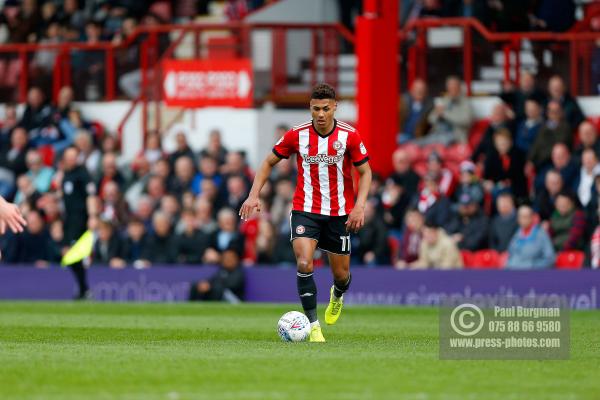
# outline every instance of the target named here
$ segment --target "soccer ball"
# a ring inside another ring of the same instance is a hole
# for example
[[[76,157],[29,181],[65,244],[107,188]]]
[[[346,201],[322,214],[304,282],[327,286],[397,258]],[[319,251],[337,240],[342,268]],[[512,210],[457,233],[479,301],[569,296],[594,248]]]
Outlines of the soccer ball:
[[[291,311],[284,314],[278,321],[278,334],[283,341],[290,342],[296,342],[305,341],[310,334],[310,323],[308,319],[304,314],[297,311]]]

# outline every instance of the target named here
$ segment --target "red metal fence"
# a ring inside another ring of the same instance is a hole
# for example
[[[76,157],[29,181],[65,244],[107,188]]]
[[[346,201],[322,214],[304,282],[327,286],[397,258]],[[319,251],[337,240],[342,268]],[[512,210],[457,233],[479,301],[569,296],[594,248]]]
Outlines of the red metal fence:
[[[474,78],[474,62],[475,46],[500,46],[504,54],[504,82],[518,83],[521,66],[520,51],[525,40],[535,45],[546,46],[553,51],[553,46],[563,46],[568,55],[568,71],[566,71],[572,94],[577,95],[591,94],[591,61],[592,53],[596,45],[596,41],[600,39],[600,32],[570,32],[564,33],[542,32],[514,32],[509,33],[491,32],[475,18],[444,18],[440,19],[420,19],[409,22],[399,33],[399,37],[402,44],[407,47],[406,64],[406,79],[409,85],[417,77],[426,79],[430,78],[427,73],[428,65],[428,55],[432,49],[428,46],[427,35],[431,29],[443,27],[456,27],[462,29],[463,37],[462,49],[456,49],[462,52],[462,74],[469,96],[472,91],[472,82]],[[479,35],[483,40],[476,45],[474,41],[474,35]]]
[[[174,57],[175,52],[187,37],[192,36],[192,58],[252,58],[253,53],[251,32],[270,31],[272,40],[270,82],[263,82],[255,101],[271,100],[279,103],[300,98],[304,101],[311,85],[306,85],[300,92],[289,90],[290,84],[299,79],[289,75],[286,56],[288,33],[300,31],[310,32],[310,53],[305,56],[309,63],[310,83],[315,83],[319,75],[335,86],[337,85],[339,48],[342,41],[352,44],[354,40],[353,34],[340,24],[314,24],[296,23],[274,24],[246,24],[238,23],[212,24],[165,25],[150,27],[139,27],[136,32],[119,44],[108,42],[94,44],[82,43],[38,44],[12,44],[0,46],[0,71],[13,71],[10,79],[0,79],[0,88],[7,89],[8,96],[5,100],[25,102],[29,87],[37,84],[36,79],[46,85],[55,101],[61,86],[72,85],[81,92],[84,82],[73,72],[75,57],[102,53],[103,61],[101,73],[96,77],[99,95],[94,100],[112,100],[122,97],[118,90],[118,80],[121,75],[118,64],[120,53],[133,49],[137,53],[137,61],[133,67],[141,76],[140,93],[133,101],[130,109],[120,124],[118,134],[122,133],[124,126],[138,105],[142,108],[142,132],[148,132],[150,107],[155,107],[152,117],[154,129],[161,128],[161,113],[159,109],[162,96],[161,84],[162,73],[161,69],[162,61]],[[48,52],[54,54],[54,65],[47,77],[34,77],[31,66],[37,52]],[[208,40],[203,40],[204,33],[213,34]],[[320,57],[324,60],[319,64],[315,61]]]
[[[251,31],[266,30],[273,32],[272,71],[272,79],[269,96],[280,97],[287,93],[286,43],[284,38],[289,31],[309,31],[312,36],[312,49],[311,56],[313,60],[321,54],[327,61],[323,70],[334,82],[337,77],[337,56],[341,39],[353,44],[354,39],[353,34],[340,24],[253,24],[227,23],[223,24],[201,24],[167,25],[138,28],[135,33],[119,44],[104,42],[95,44],[69,42],[57,44],[12,44],[0,45],[0,63],[17,65],[18,73],[17,95],[15,100],[22,102],[26,97],[27,89],[31,86],[30,64],[34,54],[41,51],[54,52],[56,58],[51,76],[54,97],[61,86],[71,84],[73,80],[71,63],[74,52],[102,52],[105,58],[104,73],[104,93],[103,100],[112,100],[116,98],[116,79],[115,56],[121,50],[135,46],[139,46],[139,69],[143,71],[152,68],[161,60],[171,57],[186,35],[194,35],[194,58],[203,58],[202,54],[206,54],[201,38],[204,32],[226,32],[231,34],[229,38],[225,37],[212,39],[210,44],[211,50],[210,55],[220,57],[248,57],[252,54]],[[167,49],[160,49],[159,37],[173,33],[174,38],[169,38],[169,45]],[[312,71],[316,80],[317,65],[313,61]]]
[[[252,57],[257,51],[253,44],[252,32],[266,31],[271,33],[271,49],[270,70],[256,82],[256,102],[271,100],[279,104],[304,102],[311,85],[321,78],[336,86],[338,82],[340,46],[352,49],[355,35],[340,24],[260,24],[228,23],[224,24],[194,24],[141,27],[132,35],[119,44],[109,43],[12,44],[0,46],[0,87],[13,96],[10,100],[25,101],[28,89],[34,81],[32,65],[38,52],[44,51],[54,53],[54,64],[45,81],[55,100],[60,88],[65,85],[79,87],[83,84],[74,72],[74,60],[83,54],[96,53],[103,66],[98,79],[101,89],[98,100],[113,100],[121,97],[118,81],[122,74],[119,65],[120,54],[134,48],[137,52],[134,63],[141,76],[140,94],[134,99],[130,110],[120,126],[120,131],[137,106],[142,107],[143,133],[151,125],[158,129],[161,125],[161,61],[173,57],[186,38],[192,37],[192,58]],[[481,49],[491,48],[500,49],[503,55],[503,80],[518,83],[521,66],[520,50],[526,41],[541,47],[547,46],[565,54],[567,74],[572,93],[576,95],[592,93],[592,54],[599,47],[600,32],[548,33],[544,32],[504,33],[491,32],[477,20],[465,18],[421,19],[410,22],[399,31],[400,52],[405,55],[399,66],[403,74],[400,85],[405,81],[409,84],[418,77],[427,78],[430,82],[444,77],[428,72],[437,62],[430,62],[434,53],[427,39],[429,30],[442,27],[454,27],[462,30],[462,45],[452,51],[471,95]],[[302,66],[309,74],[308,82],[292,91],[292,84],[299,81],[299,77],[291,75],[287,55],[296,49],[288,48],[289,33],[308,31],[310,44],[304,58],[308,65]],[[203,35],[211,32],[221,33],[207,41]]]
[[[135,46],[139,47],[139,69],[146,72],[143,76],[147,85],[149,71],[162,59],[171,57],[186,35],[193,34],[195,58],[201,58],[204,51],[201,37],[204,32],[217,31],[231,33],[231,39],[214,39],[211,44],[211,55],[249,57],[253,51],[249,33],[259,30],[269,30],[272,34],[272,52],[270,86],[266,91],[267,98],[278,101],[295,94],[287,88],[290,80],[286,63],[286,36],[288,32],[305,30],[311,33],[310,69],[313,83],[317,80],[319,66],[315,60],[322,55],[325,61],[321,68],[326,80],[334,84],[337,80],[337,59],[341,40],[353,45],[354,35],[340,24],[252,24],[228,23],[224,24],[194,24],[141,27],[121,44],[106,42],[94,44],[81,43],[39,44],[10,44],[0,45],[0,71],[4,74],[11,70],[18,71],[12,80],[17,96],[10,100],[25,101],[27,90],[31,84],[31,71],[29,67],[35,53],[41,51],[54,52],[56,57],[51,75],[53,99],[61,86],[73,84],[72,63],[73,54],[79,52],[102,52],[104,56],[103,83],[103,100],[114,100],[117,96],[117,70],[115,66],[115,57],[119,51]],[[402,45],[407,47],[406,58],[402,63],[405,68],[406,78],[409,84],[417,77],[427,78],[428,54],[431,50],[427,42],[428,30],[441,27],[457,27],[462,29],[464,44],[459,50],[462,54],[462,72],[469,94],[474,76],[474,35],[479,35],[483,40],[484,45],[500,45],[504,55],[504,80],[518,82],[521,63],[519,50],[523,42],[564,44],[568,49],[570,86],[574,94],[590,94],[591,56],[596,40],[600,40],[600,32],[577,32],[567,33],[533,32],[501,33],[491,32],[476,19],[466,18],[446,18],[442,19],[419,19],[411,22],[401,29],[399,36]],[[158,37],[174,32],[174,37],[169,39],[169,47],[161,53]],[[0,85],[7,84],[0,79]]]

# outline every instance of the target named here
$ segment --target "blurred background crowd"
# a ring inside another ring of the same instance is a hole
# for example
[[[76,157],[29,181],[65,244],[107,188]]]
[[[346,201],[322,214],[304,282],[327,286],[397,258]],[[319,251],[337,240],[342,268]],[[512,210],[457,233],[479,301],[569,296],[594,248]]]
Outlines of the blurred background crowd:
[[[375,177],[365,212],[366,225],[352,240],[353,264],[402,268],[454,268],[485,263],[513,268],[549,268],[561,262],[600,266],[600,230],[598,226],[598,193],[600,189],[600,157],[599,120],[586,116],[568,91],[564,76],[537,77],[534,72],[524,71],[517,84],[506,83],[488,118],[476,120],[460,78],[449,75],[442,91],[432,90],[424,80],[416,79],[400,99],[397,117],[399,121],[398,148],[392,156],[393,174]],[[4,235],[0,239],[4,263],[33,263],[41,267],[56,263],[86,227],[98,232],[91,262],[120,269],[131,265],[141,268],[159,264],[219,264],[224,251],[234,251],[244,264],[295,265],[289,242],[289,216],[296,179],[295,160],[281,160],[262,193],[263,214],[242,224],[237,215],[255,174],[242,151],[229,151],[236,143],[223,143],[218,126],[213,129],[205,149],[193,150],[184,131],[176,135],[177,149],[169,153],[163,149],[162,131],[146,131],[145,148],[130,163],[121,156],[118,136],[81,112],[73,100],[100,98],[101,86],[78,85],[61,87],[53,102],[49,77],[54,67],[56,52],[36,51],[31,63],[32,82],[23,111],[9,102],[0,129],[0,195],[19,204],[29,223],[23,235]],[[222,20],[240,20],[251,11],[272,2],[255,0],[201,1],[62,0],[3,0],[0,16],[0,43],[123,42],[141,25],[187,22],[205,16]],[[476,17],[493,30],[574,30],[581,3],[569,0],[446,0],[402,0],[400,17],[403,25],[418,17]],[[138,46],[130,46],[116,56],[120,95],[139,96]],[[72,53],[74,81],[81,82],[94,75],[103,80],[104,53]],[[14,89],[18,74],[11,67],[14,55],[0,55],[0,86]],[[340,20],[350,27],[361,1],[339,1]],[[273,133],[273,144],[289,129],[282,125]]]
[[[529,73],[522,74],[521,85],[502,93],[487,119],[476,121],[458,78],[448,76],[445,92],[435,100],[431,98],[425,82],[417,79],[402,97],[397,111],[400,121],[399,146],[392,157],[393,175],[375,176],[365,213],[366,225],[353,239],[353,263],[369,265],[393,265],[398,268],[461,267],[473,252],[490,249],[510,267],[550,267],[559,253],[573,251],[585,252],[590,265],[598,266],[600,235],[595,233],[598,223],[598,192],[600,188],[600,143],[596,120],[586,118],[559,75],[542,85]],[[295,160],[281,160],[262,193],[263,213],[255,219],[241,224],[237,214],[248,193],[254,174],[241,151],[227,151],[231,144],[222,142],[219,129],[212,130],[207,146],[198,152],[191,150],[185,133],[176,134],[176,151],[165,153],[159,132],[148,132],[145,149],[129,164],[119,155],[119,142],[97,122],[88,120],[72,103],[72,88],[62,87],[57,104],[47,103],[45,94],[35,86],[29,92],[27,105],[21,115],[9,104],[0,132],[0,194],[19,203],[30,222],[24,235],[2,237],[2,248],[5,262],[46,264],[58,261],[65,249],[86,226],[98,231],[92,262],[119,268],[132,264],[141,267],[155,264],[218,263],[222,250],[235,249],[245,264],[294,264],[289,242],[289,215],[296,179]],[[273,144],[288,128],[281,125],[273,135]]]
[[[576,22],[577,6],[588,2],[584,1],[561,0],[406,0],[401,2],[402,22],[407,23],[416,18],[461,17],[473,17],[494,30],[505,32],[522,32],[532,30],[562,32],[571,28]]]
[[[273,2],[266,0],[229,0],[225,1],[205,0],[156,0],[152,1],[116,0],[0,0],[0,44],[38,43],[44,45],[55,45],[67,42],[78,42],[96,46],[102,43],[129,44],[115,54],[116,70],[119,77],[119,95],[134,98],[140,93],[139,46],[145,36],[134,36],[136,28],[195,21],[204,22],[238,22],[252,11]],[[103,96],[103,82],[106,65],[106,59],[102,50],[94,51],[73,51],[70,66],[76,81],[90,84],[75,86],[75,98],[83,100],[96,100]],[[47,91],[51,89],[51,76],[59,53],[52,50],[41,50],[29,62],[29,71],[31,82]],[[17,53],[0,53],[0,98],[14,98],[14,88],[19,78],[20,62]],[[169,35],[164,34],[159,37],[161,53],[169,46]]]

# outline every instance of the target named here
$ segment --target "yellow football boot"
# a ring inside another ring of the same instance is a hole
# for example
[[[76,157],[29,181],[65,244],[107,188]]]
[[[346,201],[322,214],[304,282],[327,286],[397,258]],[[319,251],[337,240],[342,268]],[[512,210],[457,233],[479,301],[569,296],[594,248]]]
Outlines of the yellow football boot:
[[[309,338],[309,342],[324,342],[326,341],[322,333],[320,325],[313,325],[311,328],[310,336]]]
[[[343,305],[343,296],[336,300],[334,293],[334,286],[332,286],[330,292],[330,301],[325,311],[325,321],[328,325],[332,325],[336,323],[341,313]]]

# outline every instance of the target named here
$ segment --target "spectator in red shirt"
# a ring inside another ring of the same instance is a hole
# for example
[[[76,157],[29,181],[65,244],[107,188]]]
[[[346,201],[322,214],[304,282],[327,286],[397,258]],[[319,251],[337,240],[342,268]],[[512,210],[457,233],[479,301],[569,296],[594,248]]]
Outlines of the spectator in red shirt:
[[[427,173],[435,177],[438,183],[440,193],[447,197],[451,197],[454,192],[456,186],[456,182],[453,173],[448,169],[443,166],[443,160],[441,156],[436,152],[432,152],[429,156],[427,162]]]

